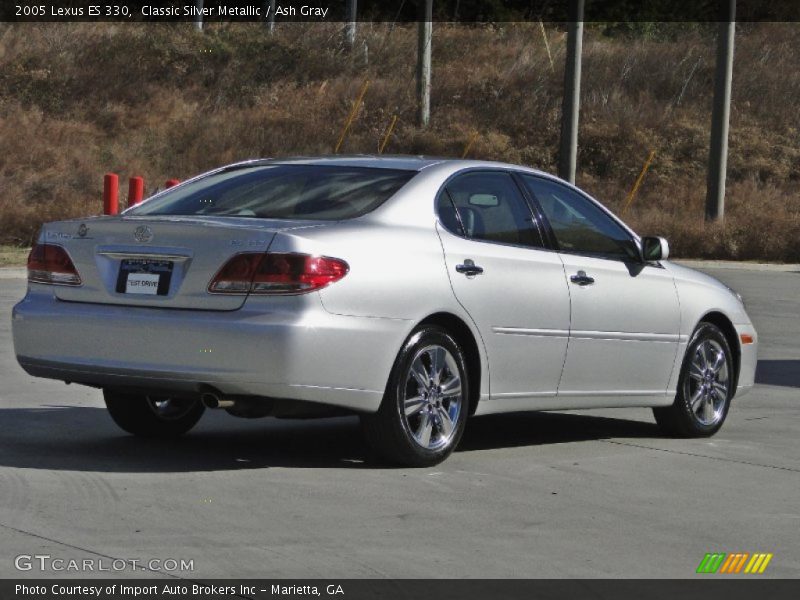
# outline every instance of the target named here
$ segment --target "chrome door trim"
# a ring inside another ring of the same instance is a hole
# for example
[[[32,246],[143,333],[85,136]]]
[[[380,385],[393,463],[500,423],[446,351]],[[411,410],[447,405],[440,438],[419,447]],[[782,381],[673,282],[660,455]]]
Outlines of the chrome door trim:
[[[543,337],[569,337],[569,330],[547,329],[533,329],[510,327],[501,327],[493,326],[492,329],[493,333],[508,335],[523,335]]]
[[[543,329],[531,329],[493,326],[492,331],[497,334],[512,335],[526,335],[544,337],[569,337],[583,339],[617,340],[630,341],[659,342],[671,343],[685,341],[688,336],[677,334],[653,333],[612,332],[602,331],[574,331]]]
[[[663,390],[611,390],[589,391],[569,391],[559,390],[557,394],[560,397],[577,397],[581,396],[592,397],[617,396],[621,397],[634,396],[664,396],[669,394]]]
[[[607,331],[570,331],[571,338],[586,339],[615,340],[629,341],[656,342],[672,343],[681,341],[681,337],[679,334],[657,333],[608,332]]]

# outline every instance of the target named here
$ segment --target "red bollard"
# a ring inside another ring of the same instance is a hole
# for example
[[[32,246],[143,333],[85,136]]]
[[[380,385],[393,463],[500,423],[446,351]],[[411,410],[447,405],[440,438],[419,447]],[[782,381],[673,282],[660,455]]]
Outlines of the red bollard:
[[[180,183],[180,180],[176,179],[168,179],[165,183],[165,187],[168,188],[174,187]]]
[[[107,173],[104,177],[104,190],[103,194],[104,206],[104,215],[115,215],[119,213],[118,198],[118,175],[113,173]]]
[[[134,206],[142,201],[144,190],[144,181],[142,177],[138,176],[134,176],[129,179],[128,207]]]

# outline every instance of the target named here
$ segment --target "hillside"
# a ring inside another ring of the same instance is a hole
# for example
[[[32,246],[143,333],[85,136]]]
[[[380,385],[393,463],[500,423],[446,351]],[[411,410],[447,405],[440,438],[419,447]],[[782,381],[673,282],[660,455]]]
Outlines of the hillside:
[[[189,25],[49,24],[0,25],[0,244],[28,245],[44,220],[101,212],[102,173],[145,176],[150,191],[169,177],[185,178],[205,169],[244,158],[330,152],[364,78],[370,81],[365,101],[342,152],[374,153],[393,114],[399,115],[398,127],[385,152],[459,156],[475,131],[477,135],[470,157],[503,160],[556,170],[565,33],[547,24],[552,68],[538,23],[495,26],[434,25],[432,124],[425,132],[415,127],[415,27],[361,24],[358,52],[346,53],[336,25],[284,24],[270,37],[259,24],[219,24],[198,35]],[[798,24],[740,25],[735,60],[726,221],[723,226],[705,226],[703,208],[714,67],[714,28],[676,24],[670,36],[606,35],[607,27],[589,26],[584,41],[583,85],[578,184],[618,211],[651,149],[657,154],[638,196],[625,217],[640,233],[667,235],[677,256],[800,261],[800,32]]]

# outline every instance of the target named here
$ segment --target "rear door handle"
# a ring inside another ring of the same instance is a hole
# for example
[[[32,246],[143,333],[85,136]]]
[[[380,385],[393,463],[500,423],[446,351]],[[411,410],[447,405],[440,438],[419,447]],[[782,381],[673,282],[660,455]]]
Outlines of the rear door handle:
[[[468,276],[474,276],[483,273],[483,268],[474,264],[474,261],[471,259],[465,259],[463,264],[456,265],[455,269],[459,273],[464,274]]]
[[[580,286],[590,285],[595,283],[595,279],[587,275],[585,271],[581,270],[574,275],[570,276],[570,281]]]

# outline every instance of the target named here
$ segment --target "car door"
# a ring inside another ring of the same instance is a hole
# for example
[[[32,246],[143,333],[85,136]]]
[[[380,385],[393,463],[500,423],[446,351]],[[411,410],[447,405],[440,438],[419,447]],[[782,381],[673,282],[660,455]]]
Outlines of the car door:
[[[557,244],[568,277],[571,300],[571,324],[568,350],[559,389],[559,397],[598,397],[598,404],[613,405],[641,402],[643,398],[665,396],[679,342],[680,314],[677,293],[672,276],[659,263],[642,263],[637,243],[632,234],[599,205],[573,188],[543,177],[524,175],[522,179],[544,215],[548,227]]]
[[[544,248],[538,224],[517,183],[508,172],[501,170],[482,170],[463,173],[450,180],[441,191],[437,201],[439,220],[438,229],[452,287],[456,297],[477,325],[486,347],[490,374],[490,393],[493,400],[515,400],[514,408],[536,408],[536,397],[555,396],[566,352],[569,326],[569,293],[562,263],[556,252]]]

